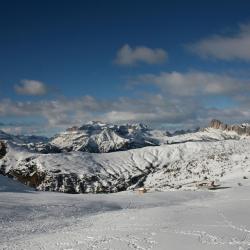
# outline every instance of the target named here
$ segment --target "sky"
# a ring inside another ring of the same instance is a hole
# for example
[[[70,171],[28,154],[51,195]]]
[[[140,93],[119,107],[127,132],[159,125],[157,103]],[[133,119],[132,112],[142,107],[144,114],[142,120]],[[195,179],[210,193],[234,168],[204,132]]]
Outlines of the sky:
[[[250,118],[249,104],[250,78],[250,1],[243,0],[213,1],[176,0],[171,1],[149,0],[103,1],[57,0],[49,1],[45,0],[29,1],[1,0],[0,9],[0,128],[7,132],[17,133],[50,135],[73,125],[80,125],[91,120],[98,120],[111,123],[127,123],[142,122],[154,127],[170,129],[191,128],[207,125],[211,119],[215,118],[229,123],[248,122]]]

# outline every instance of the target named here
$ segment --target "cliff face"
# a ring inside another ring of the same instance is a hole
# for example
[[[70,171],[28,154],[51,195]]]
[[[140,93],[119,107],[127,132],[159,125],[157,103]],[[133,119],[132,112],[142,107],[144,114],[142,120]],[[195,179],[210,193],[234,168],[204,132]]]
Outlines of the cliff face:
[[[7,152],[6,150],[6,146],[1,140],[0,142],[0,159],[4,157],[5,156]]]
[[[218,129],[225,131],[233,131],[240,135],[250,135],[250,124],[246,123],[242,124],[231,125],[225,124],[219,120],[213,119],[210,123],[209,127],[211,128]]]

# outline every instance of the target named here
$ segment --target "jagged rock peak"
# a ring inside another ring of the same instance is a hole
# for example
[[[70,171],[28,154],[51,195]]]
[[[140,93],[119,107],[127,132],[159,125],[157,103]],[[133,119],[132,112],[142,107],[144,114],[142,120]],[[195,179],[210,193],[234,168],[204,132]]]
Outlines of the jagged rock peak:
[[[144,132],[151,129],[146,125],[141,123],[125,124],[118,124],[106,123],[99,121],[90,121],[86,123],[81,125],[80,127],[74,126],[66,129],[65,133],[75,133],[79,132],[84,131],[87,133],[98,133],[103,130],[109,129],[115,132],[119,133],[121,132],[122,133],[126,132],[127,133],[131,132],[131,130],[135,132],[135,131],[139,131]]]
[[[218,129],[226,131],[233,131],[240,135],[250,135],[250,125],[249,123],[237,124],[231,125],[225,124],[219,120],[215,119],[213,119],[210,123],[209,127],[211,128]]]
[[[221,128],[221,127],[223,124],[224,123],[219,120],[215,119],[214,119],[210,122],[209,127],[211,127],[217,129]]]

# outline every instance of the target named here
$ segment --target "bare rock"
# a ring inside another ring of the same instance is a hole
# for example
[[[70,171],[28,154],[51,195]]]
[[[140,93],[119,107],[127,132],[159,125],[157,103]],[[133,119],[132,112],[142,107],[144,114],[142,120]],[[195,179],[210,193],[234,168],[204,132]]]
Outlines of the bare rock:
[[[215,119],[214,119],[210,122],[209,126],[210,128],[219,129],[225,131],[233,131],[237,133],[239,135],[250,135],[250,124],[246,123],[241,124],[237,124],[231,125],[225,124],[219,120]]]

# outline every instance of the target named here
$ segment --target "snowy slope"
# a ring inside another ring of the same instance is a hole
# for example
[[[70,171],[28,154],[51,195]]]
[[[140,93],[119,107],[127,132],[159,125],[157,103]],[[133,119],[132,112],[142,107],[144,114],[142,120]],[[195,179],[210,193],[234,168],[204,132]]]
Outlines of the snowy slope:
[[[161,249],[182,250],[248,250],[250,246],[250,219],[249,180],[245,180],[242,187],[206,192],[181,191],[171,192],[156,192],[140,195],[130,192],[124,192],[116,194],[105,194],[93,195],[89,194],[77,195],[44,192],[22,193],[0,193],[0,228],[1,250],[17,250],[21,249],[32,250],[60,250],[64,249],[85,250],[93,249],[104,250],[119,249],[123,250],[146,249],[163,250]]]
[[[60,149],[53,145],[49,143],[49,138],[41,136],[37,136],[33,135],[29,136],[21,135],[14,135],[6,133],[0,130],[0,140],[4,142],[12,144],[17,145],[25,149],[27,149],[34,152],[45,153],[59,153]]]
[[[135,187],[144,186],[148,188],[170,189],[187,188],[189,183],[195,181],[200,181],[204,179],[213,180],[218,179],[223,181],[234,177],[247,175],[250,168],[250,161],[249,157],[250,147],[250,138],[238,140],[232,140],[176,143],[177,144],[148,147],[118,152],[96,154],[84,152],[72,152],[56,154],[35,154],[24,150],[17,147],[9,146],[7,155],[0,161],[2,173],[14,176],[21,181],[34,187],[40,190],[45,190],[66,192],[73,193],[96,192],[116,192],[134,188]]]
[[[248,173],[250,164],[248,154],[250,147],[250,137],[245,134],[238,135],[237,131],[217,128],[217,123],[212,127],[196,132],[172,136],[161,131],[151,130],[142,125],[113,125],[93,122],[78,128],[72,128],[53,139],[52,144],[42,144],[41,150],[36,148],[41,144],[23,144],[7,141],[7,154],[0,162],[0,173],[10,176],[38,190],[57,191],[71,193],[84,193],[117,192],[142,187],[153,189],[186,189],[195,188],[194,182],[206,180],[211,181],[218,180],[223,181],[236,176],[243,176]],[[81,151],[100,152],[118,151],[107,153],[90,153]],[[153,141],[160,145],[148,146]],[[146,148],[143,143],[149,143]],[[135,149],[128,149],[135,146]]]
[[[234,131],[226,131],[209,127],[194,133],[188,133],[176,136],[165,138],[165,141],[162,143],[172,144],[176,143],[191,142],[202,141],[206,142],[213,141],[235,140],[238,140],[243,139],[249,137],[245,135],[240,135],[238,134]]]

